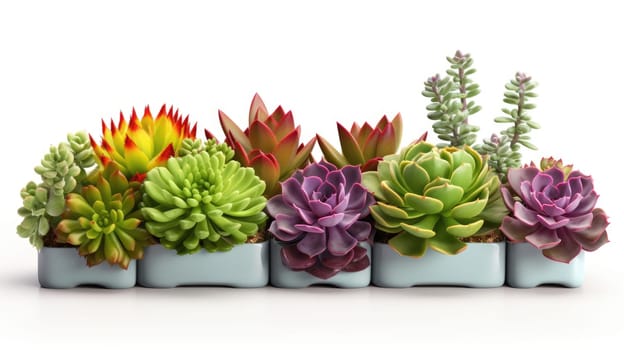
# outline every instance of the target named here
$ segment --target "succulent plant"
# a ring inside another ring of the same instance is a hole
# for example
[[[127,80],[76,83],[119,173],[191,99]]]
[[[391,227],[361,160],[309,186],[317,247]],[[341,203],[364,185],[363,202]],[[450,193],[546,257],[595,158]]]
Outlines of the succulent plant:
[[[593,179],[576,170],[570,171],[570,167],[552,159],[541,162],[546,168],[540,169],[533,164],[529,167],[508,169],[508,184],[501,189],[504,202],[511,212],[502,222],[501,229],[511,242],[528,242],[540,250],[544,256],[552,260],[568,263],[576,257],[582,250],[594,251],[609,241],[606,230],[609,223],[604,210],[595,207],[598,197],[593,185]]]
[[[264,182],[255,175],[252,168],[242,167],[238,161],[228,161],[221,151],[210,156],[206,151],[201,153],[180,158],[170,158],[165,167],[158,167],[150,170],[144,183],[145,199],[146,206],[142,208],[147,230],[156,237],[165,248],[176,249],[179,254],[194,254],[203,248],[210,252],[231,250],[234,245],[244,243],[256,234],[267,218],[263,211],[267,202],[263,194],[265,187]]]
[[[31,181],[21,191],[21,195],[23,202],[23,206],[18,210],[18,214],[24,218],[22,222],[18,225],[17,230],[18,235],[23,238],[28,238],[31,245],[40,250],[44,244],[43,237],[48,234],[50,227],[49,218],[46,214],[46,206],[48,198],[48,189],[43,186],[39,186],[35,183]]]
[[[359,165],[362,171],[376,170],[378,162],[386,155],[396,153],[400,144],[402,132],[402,119],[400,114],[397,114],[393,120],[389,121],[385,115],[381,118],[374,128],[366,122],[361,127],[356,123],[352,124],[350,131],[346,129],[343,125],[337,122],[337,127],[341,145],[342,153],[335,148],[326,140],[317,133],[317,141],[323,153],[325,160],[335,165],[340,168],[349,165]],[[418,141],[426,139],[426,133],[425,133]]]
[[[446,57],[451,66],[446,72],[449,76],[442,78],[438,75],[431,77],[424,84],[426,89],[421,93],[432,101],[427,107],[429,119],[434,120],[433,130],[443,142],[439,146],[453,146],[472,145],[476,140],[476,133],[480,128],[469,124],[468,117],[478,112],[482,108],[469,100],[480,93],[479,86],[470,79],[471,75],[475,73],[476,69],[472,68],[473,60],[470,54],[463,54],[458,50],[453,57]]]
[[[378,230],[395,235],[387,243],[401,255],[417,257],[424,255],[428,247],[445,254],[456,254],[466,249],[466,244],[460,239],[476,235],[488,234],[497,229],[506,212],[499,191],[499,181],[478,153],[468,146],[460,148],[450,147],[439,149],[427,142],[419,142],[406,148],[398,155],[387,156],[379,163],[377,171],[363,173],[363,183],[376,196],[377,204],[371,207],[371,214]]]
[[[65,211],[65,196],[76,189],[77,185],[86,179],[86,170],[94,164],[94,158],[93,151],[84,132],[67,135],[68,143],[62,142],[57,146],[51,146],[49,153],[45,155],[39,166],[35,167],[35,172],[41,176],[41,183],[30,182],[20,191],[23,203],[22,207],[18,209],[18,214],[24,218],[17,228],[17,234],[24,238],[28,238],[31,244],[40,250],[46,242],[51,243],[53,239],[44,239],[50,230],[59,220],[59,216]]]
[[[131,185],[121,171],[115,167],[113,163],[109,163],[105,168],[99,171],[96,183],[82,187],[81,193],[71,193],[67,195],[66,204],[67,209],[62,220],[56,227],[56,240],[60,243],[66,243],[78,247],[78,251],[81,256],[85,256],[89,266],[93,266],[101,263],[106,260],[111,264],[116,264],[126,269],[132,259],[142,259],[144,247],[151,244],[151,237],[142,227],[136,207],[139,191]]]
[[[309,164],[304,170],[298,170],[293,176],[282,183],[282,194],[272,197],[267,204],[268,213],[275,218],[269,230],[282,246],[280,253],[283,264],[294,270],[304,270],[320,279],[327,279],[342,271],[354,272],[365,269],[370,263],[366,249],[357,244],[369,240],[372,230],[371,224],[363,219],[369,215],[369,206],[374,204],[374,197],[361,185],[361,172],[358,166],[346,166],[340,169],[329,163],[323,162]]]
[[[100,166],[104,166],[112,162],[121,170],[124,175],[134,181],[143,181],[146,172],[155,167],[165,164],[167,159],[175,155],[185,138],[195,138],[196,132],[196,124],[191,128],[187,117],[183,119],[176,109],[174,113],[172,107],[167,111],[164,104],[156,118],[152,117],[149,106],[145,108],[143,116],[139,119],[134,108],[128,123],[121,112],[117,126],[111,119],[110,128],[102,121],[102,138],[101,145],[97,144],[94,139],[90,136],[91,144],[97,157],[97,161]]]
[[[238,161],[244,166],[255,168],[255,172],[266,184],[265,196],[269,198],[280,192],[279,182],[289,177],[295,170],[303,167],[307,164],[316,139],[312,139],[305,145],[299,143],[301,132],[300,126],[295,127],[292,112],[285,112],[280,105],[270,116],[266,107],[260,96],[256,94],[252,101],[249,114],[249,126],[244,132],[223,112],[219,110],[219,117],[223,131],[226,136],[226,141],[235,151],[234,159]],[[213,138],[211,133],[206,131],[207,138]]]
[[[188,155],[194,155],[198,154],[202,152],[206,152],[210,155],[220,152],[224,154],[226,163],[234,158],[234,150],[225,143],[218,143],[216,139],[212,138],[207,139],[209,140],[204,141],[197,139],[184,139],[180,148],[178,152],[178,156],[181,157]]]
[[[508,123],[513,124],[499,135],[493,134],[489,140],[484,140],[484,143],[477,148],[479,152],[489,156],[489,164],[497,173],[502,182],[505,183],[508,169],[513,168],[519,168],[522,163],[522,156],[520,152],[522,146],[532,150],[537,150],[536,146],[529,142],[530,138],[528,134],[531,130],[540,128],[539,124],[531,120],[528,111],[534,109],[536,105],[529,103],[529,99],[538,96],[533,91],[537,84],[531,81],[532,78],[523,73],[517,73],[514,79],[505,86],[507,90],[504,95],[504,102],[513,106],[513,109],[502,108],[502,110],[505,115],[494,119],[496,123]]]

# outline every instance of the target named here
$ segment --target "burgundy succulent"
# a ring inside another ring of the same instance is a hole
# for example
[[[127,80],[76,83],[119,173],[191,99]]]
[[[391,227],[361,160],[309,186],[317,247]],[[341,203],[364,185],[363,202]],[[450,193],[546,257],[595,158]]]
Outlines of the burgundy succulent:
[[[541,170],[533,164],[527,167],[510,169],[508,173],[508,184],[501,189],[504,201],[511,213],[503,219],[501,229],[511,242],[528,242],[542,251],[543,255],[552,260],[568,263],[583,250],[594,251],[609,241],[606,230],[609,223],[604,211],[595,207],[599,195],[594,190],[592,178],[577,171],[571,171],[568,176],[561,167],[555,166]]]
[[[365,248],[361,247],[358,243],[369,240],[372,232],[372,225],[363,219],[369,215],[369,207],[375,203],[374,198],[361,184],[361,172],[359,166],[346,166],[340,169],[329,163],[322,161],[307,166],[282,183],[282,194],[272,197],[267,204],[268,213],[275,219],[269,229],[273,236],[282,246],[280,254],[284,265],[295,271],[305,271],[321,279],[328,279],[341,271],[354,272],[363,270],[371,264]]]

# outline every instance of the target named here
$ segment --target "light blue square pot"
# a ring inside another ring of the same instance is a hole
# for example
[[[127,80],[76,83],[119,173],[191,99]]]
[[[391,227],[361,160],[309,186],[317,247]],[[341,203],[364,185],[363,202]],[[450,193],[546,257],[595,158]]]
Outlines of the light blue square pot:
[[[38,255],[38,279],[41,286],[45,288],[54,288],[59,289],[74,288],[83,285],[96,286],[114,289],[130,288],[135,286],[136,282],[136,262],[132,259],[126,271],[117,265],[111,265],[106,262],[100,264],[92,267],[87,266],[85,258],[80,256],[76,248],[67,248],[43,247]]]
[[[505,280],[505,242],[498,243],[468,243],[468,248],[460,254],[454,255],[445,255],[429,249],[423,257],[417,258],[402,256],[396,252],[387,244],[375,243],[373,248],[372,283],[379,287],[402,288],[427,285],[452,286],[457,286],[481,288],[501,287]]]
[[[572,288],[580,287],[584,280],[585,268],[585,253],[583,251],[569,263],[563,263],[554,261],[544,257],[541,251],[528,243],[507,243],[507,283],[510,287],[519,288],[533,288],[543,284],[554,284]]]
[[[318,278],[304,271],[294,271],[283,265],[281,258],[280,251],[281,247],[273,238],[271,241],[271,262],[270,281],[272,286],[283,288],[302,288],[314,285],[324,285],[342,288],[360,288],[369,286],[371,279],[371,266],[361,271],[355,272],[340,272],[334,276],[326,280]],[[360,243],[361,246],[366,248],[370,260],[371,252],[370,244],[364,243]]]
[[[210,253],[205,250],[189,255],[177,255],[175,250],[167,249],[159,245],[148,246],[145,250],[144,258],[138,261],[138,284],[145,287],[158,288],[170,288],[187,285],[196,286],[221,286],[245,288],[263,287],[267,285],[269,278],[269,245],[267,241],[262,243],[246,244],[234,246],[231,251]]]

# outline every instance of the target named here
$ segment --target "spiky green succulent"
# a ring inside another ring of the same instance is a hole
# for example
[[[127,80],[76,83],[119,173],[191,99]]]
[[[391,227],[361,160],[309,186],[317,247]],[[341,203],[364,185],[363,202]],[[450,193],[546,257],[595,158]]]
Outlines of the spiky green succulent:
[[[90,267],[107,261],[111,264],[116,264],[126,269],[132,259],[142,259],[144,247],[152,243],[151,237],[141,225],[140,214],[136,207],[140,194],[135,184],[131,184],[119,169],[111,163],[98,173],[96,182],[82,187],[81,193],[71,193],[67,195],[66,204],[67,208],[62,221],[56,226],[57,242],[78,246],[79,255],[86,257],[87,263]]]
[[[215,138],[209,138],[208,140],[204,141],[197,139],[192,139],[188,138],[183,140],[180,148],[178,152],[178,156],[182,157],[188,155],[194,155],[198,154],[202,152],[207,152],[210,156],[221,151],[225,156],[226,162],[231,160],[234,156],[234,150],[230,146],[225,143],[219,143]]]
[[[253,168],[243,167],[236,161],[226,162],[226,156],[222,151],[211,155],[206,152],[181,157],[169,159],[165,167],[157,167],[148,172],[144,186],[146,206],[142,210],[148,231],[157,238],[164,247],[175,250],[180,254],[192,254],[204,249],[210,252],[230,250],[234,245],[243,243],[258,233],[260,225],[264,223],[267,217],[263,210],[267,202],[264,196],[265,184],[254,172]]]
[[[424,255],[428,247],[445,254],[456,254],[466,249],[466,244],[460,239],[471,236],[490,233],[497,229],[506,211],[499,192],[499,180],[478,153],[468,146],[460,148],[450,147],[439,149],[427,142],[419,142],[404,149],[400,154],[387,156],[379,163],[377,171],[364,173],[363,183],[377,197],[377,204],[371,207],[371,213],[377,229],[393,235],[389,242],[390,246],[402,255],[418,257]]]

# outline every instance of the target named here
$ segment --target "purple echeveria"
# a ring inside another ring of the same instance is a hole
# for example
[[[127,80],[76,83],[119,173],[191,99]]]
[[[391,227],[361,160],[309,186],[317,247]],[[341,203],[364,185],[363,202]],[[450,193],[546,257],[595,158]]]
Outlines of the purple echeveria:
[[[527,167],[510,169],[508,173],[508,185],[501,188],[504,201],[511,212],[502,222],[501,229],[511,242],[527,242],[540,249],[545,257],[560,262],[568,263],[579,254],[581,250],[594,251],[608,242],[607,232],[608,218],[602,209],[595,208],[598,196],[594,190],[592,178],[577,171],[571,171],[568,176],[558,167],[541,170],[532,165]]]
[[[367,268],[370,264],[366,249],[357,244],[369,240],[372,232],[372,225],[363,219],[369,215],[369,207],[375,203],[374,198],[362,185],[360,168],[356,166],[346,166],[340,169],[329,163],[322,161],[307,166],[282,183],[282,194],[272,197],[267,204],[268,213],[275,219],[269,229],[273,236],[282,246],[280,253],[283,264],[293,270],[305,271],[321,279],[328,279],[341,271],[354,272]]]

